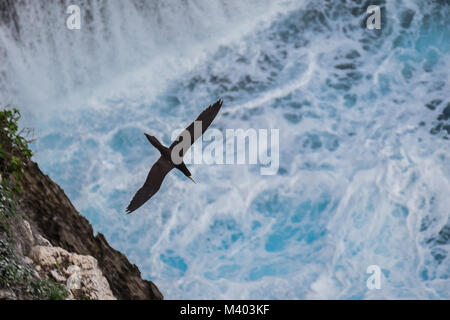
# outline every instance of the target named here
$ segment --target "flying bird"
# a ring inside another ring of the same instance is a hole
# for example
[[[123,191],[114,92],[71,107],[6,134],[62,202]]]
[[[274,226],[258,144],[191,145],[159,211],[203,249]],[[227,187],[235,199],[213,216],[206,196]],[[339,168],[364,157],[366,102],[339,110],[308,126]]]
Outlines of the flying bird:
[[[186,128],[169,147],[166,147],[159,142],[157,138],[146,133],[145,135],[151,144],[160,152],[161,156],[154,164],[151,169],[143,186],[137,192],[126,209],[126,213],[131,213],[140,207],[158,192],[166,175],[174,168],[178,169],[187,177],[195,183],[195,180],[183,161],[183,157],[187,151],[195,142],[199,138],[204,134],[215,118],[222,107],[223,101],[221,100],[211,105],[200,114],[197,119]]]

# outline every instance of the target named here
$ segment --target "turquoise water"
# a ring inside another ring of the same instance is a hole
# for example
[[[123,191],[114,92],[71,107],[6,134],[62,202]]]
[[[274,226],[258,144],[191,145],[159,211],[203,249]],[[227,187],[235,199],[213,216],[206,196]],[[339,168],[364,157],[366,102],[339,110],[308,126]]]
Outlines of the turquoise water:
[[[35,126],[39,139],[34,146],[38,163],[65,191],[98,232],[104,233],[112,246],[126,253],[132,262],[137,264],[145,277],[154,281],[168,299],[244,298],[249,299],[343,299],[410,298],[437,299],[450,297],[449,230],[450,187],[449,116],[444,109],[449,105],[450,35],[450,7],[446,1],[382,1],[382,30],[365,29],[365,6],[332,1],[265,2],[245,8],[238,22],[228,17],[214,31],[188,22],[182,27],[200,36],[181,41],[171,34],[172,44],[165,46],[161,39],[158,56],[147,56],[140,51],[142,43],[127,39],[127,58],[116,63],[125,71],[109,70],[115,77],[101,76],[97,83],[64,98],[52,98],[51,107],[34,107],[24,100],[29,122]],[[206,106],[220,97],[224,100],[224,108],[214,124],[216,128],[272,128],[280,130],[280,168],[276,176],[261,176],[253,166],[189,165],[198,184],[194,186],[179,173],[170,173],[159,193],[135,214],[126,217],[124,210],[134,193],[143,183],[150,167],[159,155],[145,140],[143,132],[153,133],[168,145],[173,130],[185,126]],[[382,271],[381,290],[368,290],[366,268],[377,264]],[[210,1],[211,7],[199,6],[188,10],[211,10],[214,17],[222,16],[223,2]],[[89,50],[82,47],[86,67],[96,61],[89,59]],[[105,49],[100,44],[94,53]]]

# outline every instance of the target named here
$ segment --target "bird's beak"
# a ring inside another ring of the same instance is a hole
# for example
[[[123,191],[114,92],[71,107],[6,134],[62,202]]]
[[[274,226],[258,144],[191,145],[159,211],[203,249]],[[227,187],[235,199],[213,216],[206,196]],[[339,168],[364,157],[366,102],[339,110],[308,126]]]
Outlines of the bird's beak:
[[[187,177],[196,184],[196,183],[192,176]]]

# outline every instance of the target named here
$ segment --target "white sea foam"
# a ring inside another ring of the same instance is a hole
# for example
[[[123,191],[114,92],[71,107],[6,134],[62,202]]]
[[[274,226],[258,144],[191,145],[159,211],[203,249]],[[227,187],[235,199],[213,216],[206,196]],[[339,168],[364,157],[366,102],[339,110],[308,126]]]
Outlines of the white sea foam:
[[[108,240],[139,266],[145,276],[155,281],[167,298],[255,298],[300,299],[449,298],[448,242],[444,235],[449,220],[450,154],[444,130],[435,135],[429,133],[448,101],[450,61],[448,7],[431,4],[418,10],[415,0],[388,4],[382,11],[386,16],[380,31],[365,30],[360,23],[365,14],[352,14],[359,5],[327,4],[321,1],[277,4],[249,2],[242,13],[229,16],[215,28],[190,20],[210,13],[215,19],[223,14],[225,2],[208,1],[189,8],[187,18],[181,18],[180,29],[173,29],[173,23],[180,14],[175,7],[160,10],[165,14],[158,38],[148,45],[162,44],[151,64],[142,64],[147,46],[138,41],[147,32],[136,18],[123,20],[125,31],[112,31],[115,45],[125,52],[116,69],[107,70],[111,60],[98,63],[105,66],[98,75],[98,86],[68,99],[68,105],[76,106],[34,122],[41,138],[35,146],[39,163],[67,192],[81,211]],[[171,173],[156,196],[131,217],[122,213],[134,193],[144,181],[149,168],[159,155],[145,139],[143,132],[152,133],[169,145],[171,132],[190,123],[203,108],[219,97],[225,99],[224,108],[214,124],[215,128],[280,128],[280,168],[278,176],[261,177],[258,166],[192,165],[190,169],[199,184],[194,185],[177,172]],[[382,269],[381,290],[368,290],[366,269],[369,265],[377,265]],[[97,49],[90,53],[91,47],[82,48],[86,66],[98,66],[95,56],[108,52],[108,40],[101,40]],[[26,84],[23,63],[14,61],[18,77],[12,78],[17,86]],[[442,101],[433,112],[424,106],[437,99]],[[24,101],[40,97],[35,92],[25,91]],[[69,66],[62,85],[72,86]],[[118,16],[116,5],[106,5],[106,9]],[[211,28],[211,37],[201,40],[206,28]],[[47,67],[52,52],[40,58]],[[173,46],[166,44],[166,37],[174,37]],[[134,34],[135,38],[121,39],[124,34]],[[105,23],[104,28],[114,30],[112,24]],[[86,78],[85,69],[78,76]]]

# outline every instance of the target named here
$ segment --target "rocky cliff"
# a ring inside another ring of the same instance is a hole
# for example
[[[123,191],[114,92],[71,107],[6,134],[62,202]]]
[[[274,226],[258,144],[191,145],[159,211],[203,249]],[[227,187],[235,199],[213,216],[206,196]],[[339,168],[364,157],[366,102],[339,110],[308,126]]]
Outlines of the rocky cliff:
[[[143,280],[137,267],[131,264],[124,255],[110,246],[102,234],[94,235],[92,226],[74,207],[62,189],[47,176],[43,174],[36,163],[30,161],[25,167],[20,183],[22,189],[17,202],[17,213],[9,221],[9,230],[13,243],[13,251],[25,265],[32,266],[38,278],[47,277],[64,286],[68,291],[67,299],[164,299],[156,286],[151,281]],[[3,298],[9,298],[3,289]]]
[[[27,166],[21,183],[23,192],[20,203],[20,208],[25,217],[34,223],[34,226],[39,233],[49,240],[52,245],[80,255],[93,256],[98,262],[99,267],[108,281],[114,296],[119,299],[162,299],[162,295],[157,288],[151,281],[143,280],[137,267],[131,264],[124,255],[110,246],[102,234],[94,236],[92,226],[74,207],[62,189],[47,176],[43,174],[36,163],[30,162]]]
[[[32,153],[28,146],[28,142],[18,124],[21,115],[18,110],[6,108],[0,111],[0,299],[99,299],[103,300],[126,299],[163,299],[162,295],[153,282],[142,279],[140,272],[136,266],[130,263],[124,255],[110,246],[102,234],[94,235],[92,226],[74,207],[62,189],[40,170],[37,164],[31,161]]]

